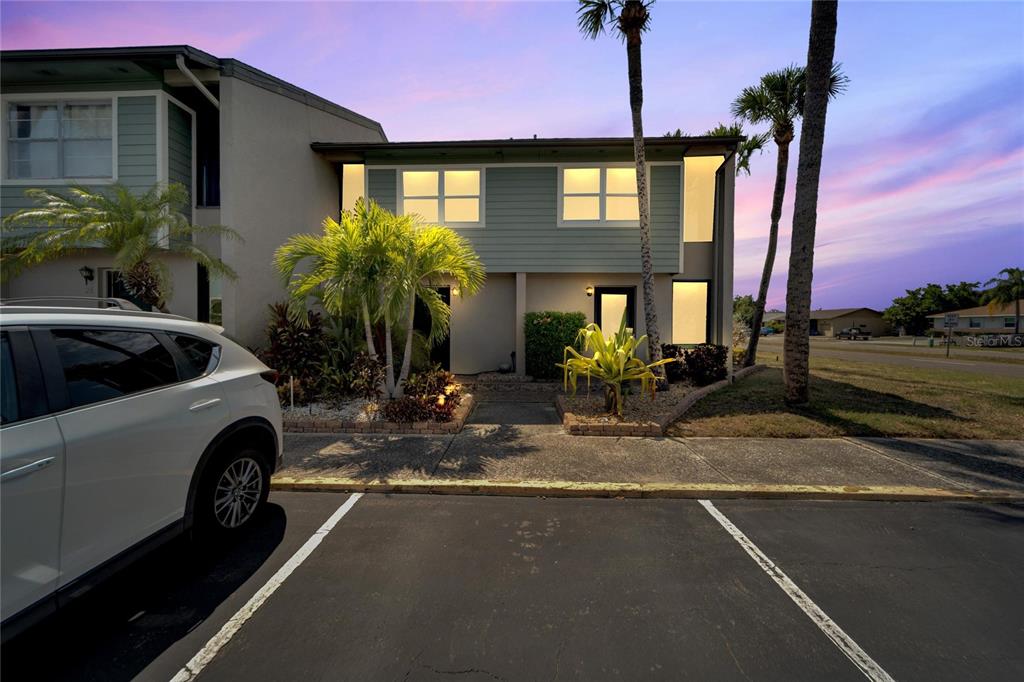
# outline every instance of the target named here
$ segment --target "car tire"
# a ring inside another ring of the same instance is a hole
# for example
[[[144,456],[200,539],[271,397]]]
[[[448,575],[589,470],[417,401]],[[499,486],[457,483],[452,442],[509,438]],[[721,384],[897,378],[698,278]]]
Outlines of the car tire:
[[[249,525],[269,496],[270,471],[263,452],[250,448],[245,448],[214,458],[205,472],[199,487],[196,502],[196,525],[203,534],[219,535],[233,533]]]

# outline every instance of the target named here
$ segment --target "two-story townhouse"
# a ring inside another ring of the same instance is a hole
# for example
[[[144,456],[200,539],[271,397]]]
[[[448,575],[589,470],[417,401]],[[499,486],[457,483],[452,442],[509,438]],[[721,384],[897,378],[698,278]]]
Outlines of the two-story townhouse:
[[[446,286],[441,292],[453,306],[449,342],[435,349],[433,358],[458,373],[488,372],[516,357],[516,371],[525,372],[524,315],[531,311],[580,311],[606,328],[617,326],[624,311],[638,334],[645,334],[636,179],[631,138],[573,138],[391,143],[318,143],[311,147],[336,165],[344,208],[364,196],[397,213],[413,213],[455,229],[471,242],[487,268],[487,284],[477,295],[463,298]],[[731,345],[732,313],[733,212],[736,138],[661,138],[647,138],[655,299],[662,342],[689,344],[711,342]]]
[[[473,298],[442,288],[454,308],[449,340],[435,351],[436,359],[460,374],[492,370],[516,357],[517,371],[524,372],[524,315],[531,310],[581,311],[606,327],[616,325],[624,312],[638,333],[645,333],[635,177],[631,138],[584,138],[388,143],[380,124],[233,59],[221,59],[187,46],[13,51],[0,53],[2,107],[7,121],[1,152],[0,213],[26,206],[25,188],[122,183],[140,192],[159,182],[180,181],[192,190],[192,218],[199,224],[226,224],[241,233],[245,242],[226,240],[207,245],[238,272],[238,280],[211,282],[196,265],[169,254],[164,258],[174,280],[170,311],[221,323],[230,334],[248,345],[261,343],[267,303],[282,299],[285,291],[272,266],[272,252],[292,234],[315,231],[323,219],[367,196],[396,213],[415,213],[458,230],[471,241],[487,268],[487,286]],[[662,341],[687,344],[709,341],[729,345],[731,337],[734,159],[738,138],[652,138],[647,140],[655,292]],[[111,296],[120,293],[109,253],[91,249],[27,271],[4,286],[2,296]]]
[[[3,51],[0,55],[0,95],[5,123],[0,158],[0,212],[4,215],[30,204],[23,191],[31,187],[58,188],[75,184],[99,188],[117,182],[141,193],[157,183],[180,182],[191,190],[191,218],[198,224],[223,224],[238,230],[244,241],[221,240],[207,245],[238,272],[238,280],[213,282],[192,262],[169,254],[164,258],[175,287],[168,302],[171,312],[223,324],[228,333],[247,343],[259,343],[266,320],[266,304],[281,299],[284,292],[271,262],[273,251],[292,234],[317,226],[324,216],[338,213],[339,196],[335,173],[330,163],[310,149],[310,143],[326,139],[374,143],[387,139],[379,123],[236,60],[219,58],[189,46]],[[29,270],[4,285],[3,297],[70,296],[113,296],[121,293],[110,255],[94,248]]]

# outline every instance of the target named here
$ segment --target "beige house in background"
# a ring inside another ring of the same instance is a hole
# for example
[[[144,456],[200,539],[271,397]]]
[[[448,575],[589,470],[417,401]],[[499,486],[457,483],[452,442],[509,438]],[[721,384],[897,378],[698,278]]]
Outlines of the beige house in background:
[[[819,309],[810,311],[810,332],[812,336],[834,337],[845,328],[857,327],[864,331],[868,331],[875,337],[889,333],[889,326],[882,317],[882,313],[871,308],[844,308],[840,309]],[[764,316],[766,321],[785,320],[785,313],[769,313]]]
[[[531,311],[577,311],[605,327],[616,327],[624,314],[638,334],[645,334],[636,179],[631,138],[569,138],[388,142],[379,123],[235,60],[222,59],[185,45],[164,47],[10,51],[0,54],[2,104],[6,120],[0,188],[3,215],[30,204],[23,194],[28,187],[105,186],[117,181],[140,193],[158,183],[179,182],[192,190],[191,216],[197,224],[224,224],[240,232],[245,242],[221,241],[207,245],[239,273],[236,281],[212,281],[194,263],[169,255],[164,258],[173,279],[170,312],[223,324],[227,334],[248,345],[262,344],[267,304],[284,299],[285,290],[271,263],[274,250],[293,234],[318,231],[323,220],[367,196],[395,213],[412,214],[450,227],[469,239],[487,269],[487,283],[478,295],[464,298],[450,285],[438,288],[453,308],[449,340],[434,349],[434,359],[457,373],[480,373],[513,363],[524,373],[524,315]],[[735,152],[741,138],[716,137],[648,138],[647,151],[655,295],[662,342],[685,344],[712,342],[731,346]],[[110,255],[96,248],[32,269],[3,286],[3,297],[64,296],[125,296]],[[85,115],[94,123],[86,130],[70,122]]]
[[[1016,306],[1012,303],[1003,305],[983,306],[951,311],[958,314],[959,318],[958,324],[951,329],[956,332],[973,334],[1012,333],[1015,327]],[[934,330],[945,331],[945,312],[927,316]],[[1024,314],[1021,314],[1019,328],[1024,329]],[[1020,299],[1020,308],[1024,311],[1024,299]]]

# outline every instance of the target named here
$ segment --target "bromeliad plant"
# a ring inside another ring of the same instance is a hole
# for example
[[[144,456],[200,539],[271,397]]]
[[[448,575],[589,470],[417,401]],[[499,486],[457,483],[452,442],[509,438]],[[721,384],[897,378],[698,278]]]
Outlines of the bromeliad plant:
[[[675,358],[662,359],[648,364],[636,356],[636,352],[648,340],[646,335],[636,338],[632,329],[627,327],[624,314],[617,332],[606,338],[600,327],[594,322],[579,330],[576,344],[582,347],[584,353],[592,351],[592,356],[584,355],[571,346],[565,346],[563,363],[556,365],[563,369],[565,388],[575,395],[579,378],[585,377],[589,386],[592,378],[600,381],[604,384],[606,410],[623,417],[623,385],[631,381],[641,381],[642,392],[649,392],[653,400],[657,379],[653,368],[675,362]]]

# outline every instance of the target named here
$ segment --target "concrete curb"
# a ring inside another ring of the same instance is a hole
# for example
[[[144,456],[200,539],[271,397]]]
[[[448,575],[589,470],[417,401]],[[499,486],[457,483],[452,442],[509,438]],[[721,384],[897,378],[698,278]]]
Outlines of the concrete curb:
[[[358,492],[400,494],[480,495],[530,497],[679,499],[788,499],[821,500],[984,502],[991,503],[1024,502],[1024,493],[1012,493],[988,490],[960,490],[907,486],[859,486],[699,483],[636,483],[612,482],[532,481],[455,480],[442,481],[422,479],[384,480],[364,480],[335,477],[292,477],[274,476],[270,489],[280,491],[326,492]]]

